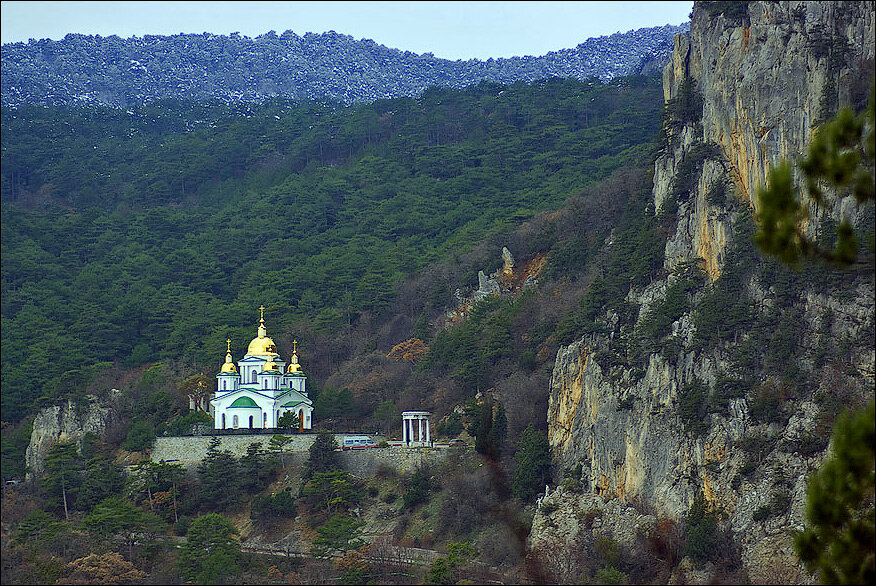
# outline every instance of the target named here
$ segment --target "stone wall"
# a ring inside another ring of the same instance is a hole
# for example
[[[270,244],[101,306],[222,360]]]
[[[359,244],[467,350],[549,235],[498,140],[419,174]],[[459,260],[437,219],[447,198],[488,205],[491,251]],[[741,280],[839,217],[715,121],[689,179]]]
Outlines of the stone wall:
[[[184,464],[195,464],[200,462],[206,454],[210,442],[213,436],[203,436],[165,437],[156,438],[151,454],[151,460],[156,461],[178,461]],[[229,451],[237,457],[245,455],[249,446],[254,443],[260,442],[266,450],[274,434],[252,434],[250,435],[220,435],[219,451]],[[316,434],[291,435],[292,441],[286,446],[285,451],[290,452],[307,452],[317,436]],[[336,436],[336,440],[340,441],[340,436]]]
[[[401,473],[410,473],[419,465],[431,466],[442,460],[446,456],[447,448],[411,448],[394,446],[392,447],[338,452],[339,460],[344,469],[356,476],[366,477],[375,473],[380,466],[388,466]],[[196,466],[205,456],[210,442],[213,436],[188,436],[184,437],[162,437],[156,438],[151,454],[151,459],[155,461],[176,461],[190,468]],[[237,457],[245,455],[250,444],[261,442],[266,449],[273,434],[253,434],[251,435],[230,435],[220,436],[220,451],[229,451]],[[285,458],[287,465],[301,465],[306,461],[309,449],[317,436],[316,434],[291,435],[292,441],[285,447]],[[385,439],[379,436],[372,436],[377,443]],[[343,435],[339,434],[334,437],[339,444]]]
[[[422,448],[391,447],[387,448],[341,452],[340,459],[342,466],[354,476],[365,477],[373,475],[380,466],[388,466],[400,473],[407,474],[413,472],[418,466],[431,467],[444,459],[448,450],[447,448]]]

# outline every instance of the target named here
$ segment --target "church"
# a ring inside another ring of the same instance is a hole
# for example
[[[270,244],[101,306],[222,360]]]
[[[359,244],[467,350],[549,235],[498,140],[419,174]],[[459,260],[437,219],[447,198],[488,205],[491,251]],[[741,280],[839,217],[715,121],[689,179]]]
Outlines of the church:
[[[216,377],[217,385],[216,390],[209,402],[209,410],[214,422],[214,429],[259,429],[276,428],[280,418],[289,411],[298,416],[298,432],[312,429],[313,405],[305,388],[306,378],[297,356],[297,341],[293,341],[293,349],[288,365],[281,361],[274,342],[267,334],[264,319],[264,305],[259,308],[261,315],[256,337],[250,342],[245,356],[235,364],[232,359],[230,340],[226,341],[228,346],[225,361]]]

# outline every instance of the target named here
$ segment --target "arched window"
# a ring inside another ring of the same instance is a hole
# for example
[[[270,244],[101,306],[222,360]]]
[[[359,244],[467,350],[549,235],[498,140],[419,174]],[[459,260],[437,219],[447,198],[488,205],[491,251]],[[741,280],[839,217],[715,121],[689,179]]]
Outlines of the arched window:
[[[263,416],[263,428],[267,428],[267,413],[264,413]]]
[[[223,413],[221,417],[222,429],[225,429],[226,427],[226,415]]]
[[[252,372],[252,381],[253,383],[257,383],[257,369],[253,369]]]
[[[226,390],[227,388],[227,381],[223,380],[222,383],[222,390]]]
[[[252,429],[253,427],[253,416],[249,416],[249,424],[248,428]]]
[[[232,419],[232,427],[236,429],[239,427],[239,422],[238,415],[235,414]]]

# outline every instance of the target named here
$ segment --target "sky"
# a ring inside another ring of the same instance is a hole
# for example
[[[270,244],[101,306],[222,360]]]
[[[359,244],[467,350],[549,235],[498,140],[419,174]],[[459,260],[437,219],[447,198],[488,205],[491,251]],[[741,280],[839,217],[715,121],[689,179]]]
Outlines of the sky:
[[[361,39],[370,39],[381,45],[420,54],[430,52],[443,59],[482,59],[544,54],[574,47],[590,38],[647,27],[682,24],[687,21],[694,2],[495,2],[266,2],[262,1],[222,2],[112,2],[79,2],[3,1],[0,12],[2,43],[26,42],[30,39],[60,39],[69,33],[123,37],[206,32],[225,35],[235,32],[250,38],[274,30],[278,35],[289,29],[299,35],[332,31]]]

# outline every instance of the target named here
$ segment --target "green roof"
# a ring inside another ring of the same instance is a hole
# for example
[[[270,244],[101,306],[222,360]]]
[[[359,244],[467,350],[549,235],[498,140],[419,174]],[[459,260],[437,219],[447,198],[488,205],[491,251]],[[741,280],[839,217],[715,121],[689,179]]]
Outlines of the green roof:
[[[282,405],[281,407],[285,408],[286,407],[293,407],[301,404],[305,404],[305,402],[304,401],[292,402],[291,401],[287,403]]]
[[[235,400],[228,408],[258,408],[258,404],[250,397],[243,396]]]

